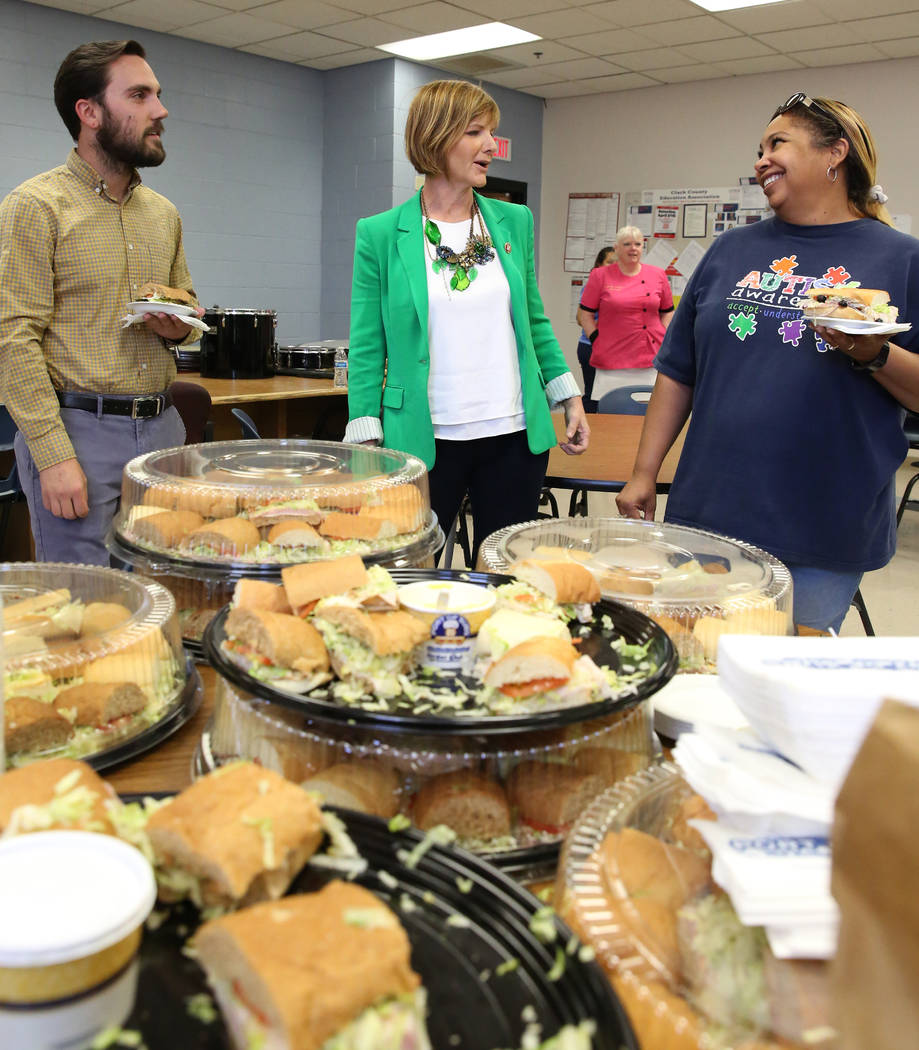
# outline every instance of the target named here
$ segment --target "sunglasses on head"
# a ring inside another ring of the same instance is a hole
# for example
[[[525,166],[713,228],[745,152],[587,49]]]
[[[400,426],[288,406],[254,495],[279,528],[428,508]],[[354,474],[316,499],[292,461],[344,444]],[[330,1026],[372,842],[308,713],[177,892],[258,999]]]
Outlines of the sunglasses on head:
[[[773,115],[773,119],[788,112],[799,105],[803,105],[808,108],[812,108],[833,120],[837,119],[818,103],[803,92],[796,92],[789,97],[782,105],[778,107]]]

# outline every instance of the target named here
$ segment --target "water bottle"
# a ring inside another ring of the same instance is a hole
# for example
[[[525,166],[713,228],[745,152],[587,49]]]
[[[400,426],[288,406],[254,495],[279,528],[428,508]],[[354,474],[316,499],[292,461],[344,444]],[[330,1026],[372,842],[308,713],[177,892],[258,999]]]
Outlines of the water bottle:
[[[348,360],[346,347],[338,347],[335,351],[333,379],[333,386],[337,388],[343,388],[348,386]]]

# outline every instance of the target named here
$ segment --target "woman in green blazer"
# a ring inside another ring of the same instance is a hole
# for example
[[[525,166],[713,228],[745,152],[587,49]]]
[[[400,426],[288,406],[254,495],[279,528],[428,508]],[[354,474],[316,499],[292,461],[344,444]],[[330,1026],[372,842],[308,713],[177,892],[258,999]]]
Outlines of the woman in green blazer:
[[[410,107],[405,134],[408,157],[425,179],[423,190],[401,206],[357,223],[351,308],[348,441],[379,443],[417,455],[428,466],[432,506],[445,530],[449,528],[467,491],[472,505],[475,549],[491,531],[535,516],[550,449],[556,442],[549,407],[562,406],[567,419],[565,451],[575,455],[586,450],[589,432],[578,389],[544,311],[535,279],[533,217],[527,208],[478,196],[495,149],[498,106],[482,89],[463,81],[436,81],[421,88]]]

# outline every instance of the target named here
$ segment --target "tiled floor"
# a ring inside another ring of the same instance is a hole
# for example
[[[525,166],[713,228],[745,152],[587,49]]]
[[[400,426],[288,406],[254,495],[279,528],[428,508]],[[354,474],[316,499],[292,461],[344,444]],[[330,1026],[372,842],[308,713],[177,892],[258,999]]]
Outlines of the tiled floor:
[[[862,594],[876,633],[880,635],[919,636],[919,511],[906,510],[898,532],[898,550],[893,560],[885,568],[865,575],[862,585]],[[617,514],[613,495],[590,494],[590,513],[600,516]],[[914,463],[919,457],[914,453],[899,470],[897,480],[897,493],[898,501],[909,480],[919,469]],[[852,608],[840,632],[844,635],[863,635],[864,631],[857,611]],[[454,556],[454,567],[462,567],[462,555],[457,546]],[[567,507],[567,493],[559,493],[561,507]],[[919,482],[913,491],[913,498],[919,500]],[[661,517],[663,507],[661,503],[657,517]]]

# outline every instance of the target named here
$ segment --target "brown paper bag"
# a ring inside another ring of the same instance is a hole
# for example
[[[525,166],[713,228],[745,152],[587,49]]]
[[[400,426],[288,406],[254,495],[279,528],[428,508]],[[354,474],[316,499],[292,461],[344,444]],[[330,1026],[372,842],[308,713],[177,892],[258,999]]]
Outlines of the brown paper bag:
[[[837,799],[833,835],[832,892],[842,912],[838,946],[832,970],[834,1013],[840,1031],[839,1050],[900,1050],[919,1045],[919,709],[888,699],[881,709],[852,766]]]

